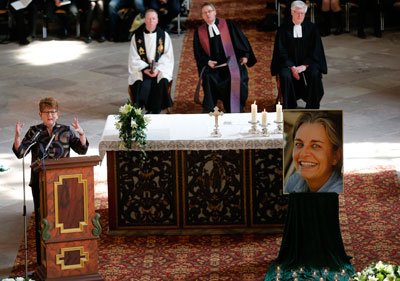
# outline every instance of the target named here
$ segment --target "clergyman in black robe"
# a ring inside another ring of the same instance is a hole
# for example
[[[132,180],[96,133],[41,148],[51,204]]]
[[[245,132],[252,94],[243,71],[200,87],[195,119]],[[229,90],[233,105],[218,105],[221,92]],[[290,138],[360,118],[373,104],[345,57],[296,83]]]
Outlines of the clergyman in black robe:
[[[201,9],[203,18],[205,23],[195,31],[193,44],[194,48],[194,54],[203,88],[204,96],[203,104],[203,112],[209,112],[213,110],[219,99],[223,102],[225,112],[242,112],[248,96],[248,74],[246,66],[251,67],[257,62],[248,40],[236,24],[232,20],[217,19],[215,7],[209,3],[204,3]],[[235,86],[236,90],[231,87],[235,81],[231,83],[232,63],[236,66],[237,73],[232,75],[238,78]],[[223,42],[224,26],[224,22],[229,32],[231,42]],[[227,45],[231,45],[233,48],[234,56],[226,55]],[[201,29],[206,30],[207,38],[202,41]],[[235,96],[237,99],[237,105],[232,109],[231,105]],[[204,44],[208,45],[209,50],[204,49]]]
[[[311,109],[319,109],[324,92],[322,81],[322,74],[327,74],[327,66],[322,42],[316,26],[312,23],[308,21],[304,21],[305,14],[307,10],[307,6],[301,1],[294,1],[291,6],[292,22],[284,25],[279,28],[276,35],[275,40],[273,56],[271,66],[271,72],[272,76],[279,75],[283,108],[288,109],[297,109],[297,99],[303,99],[306,103],[306,108]]]

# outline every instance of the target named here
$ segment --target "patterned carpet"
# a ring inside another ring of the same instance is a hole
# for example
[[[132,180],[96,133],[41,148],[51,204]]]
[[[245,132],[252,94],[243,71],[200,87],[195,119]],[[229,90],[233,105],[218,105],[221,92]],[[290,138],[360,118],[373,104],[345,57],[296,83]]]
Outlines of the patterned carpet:
[[[275,78],[271,76],[269,68],[271,62],[275,32],[261,32],[256,29],[256,25],[264,18],[267,12],[265,0],[253,0],[251,5],[243,5],[243,1],[227,0],[218,0],[213,2],[217,10],[217,17],[232,19],[241,26],[242,30],[247,37],[252,47],[258,62],[253,68],[248,68],[249,74],[249,95],[245,109],[246,113],[250,111],[250,104],[256,100],[260,110],[275,111],[274,105],[276,97],[276,89]],[[189,16],[186,23],[187,29],[183,44],[175,92],[173,113],[202,113],[202,106],[194,104],[193,99],[196,86],[198,79],[198,74],[193,52],[193,37],[194,31],[202,22],[200,10],[201,1],[192,1],[192,3]],[[222,103],[217,106],[222,108]],[[202,90],[201,92],[201,101],[202,99]]]
[[[203,236],[197,235],[187,236],[107,236],[103,231],[99,244],[99,273],[107,280],[263,280],[269,265],[278,255],[281,241],[281,235],[212,235]],[[345,194],[340,196],[340,218],[342,235],[347,254],[353,257],[352,262],[357,272],[373,261],[381,260],[385,262],[400,264],[400,187],[398,178],[394,167],[374,167],[369,170],[355,171],[345,174]],[[102,217],[101,222],[103,229],[107,229],[107,194],[103,188],[106,182],[96,183],[96,208]],[[24,255],[22,242],[13,270],[13,274],[22,274],[24,270]],[[34,249],[33,222],[32,217],[28,229],[28,249]],[[29,265],[30,271],[34,270],[33,262],[36,258],[33,250],[29,251]]]

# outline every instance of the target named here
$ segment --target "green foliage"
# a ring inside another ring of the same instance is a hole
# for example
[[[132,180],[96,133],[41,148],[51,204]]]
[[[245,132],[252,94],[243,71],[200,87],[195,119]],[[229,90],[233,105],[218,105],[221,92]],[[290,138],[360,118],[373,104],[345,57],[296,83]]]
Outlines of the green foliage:
[[[380,260],[378,263],[373,263],[369,266],[365,268],[360,272],[358,272],[353,276],[353,280],[360,281],[400,281],[400,266],[386,263],[381,262]]]
[[[137,145],[141,150],[140,156],[142,160],[146,160],[146,154],[145,149],[147,144],[146,141],[147,136],[145,131],[147,126],[150,121],[150,117],[142,115],[142,110],[135,105],[133,107],[128,99],[126,104],[120,107],[118,117],[118,121],[115,126],[119,132],[119,137],[121,141],[120,149],[124,149],[131,150],[133,144]]]

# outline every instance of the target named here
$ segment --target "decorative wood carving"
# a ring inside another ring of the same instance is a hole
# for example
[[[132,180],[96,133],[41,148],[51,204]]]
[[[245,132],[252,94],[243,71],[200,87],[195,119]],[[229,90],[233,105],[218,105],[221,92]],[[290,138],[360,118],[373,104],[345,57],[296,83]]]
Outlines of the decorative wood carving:
[[[93,166],[98,164],[101,159],[97,156],[66,158],[56,160],[46,160],[44,164],[40,162],[33,164],[34,169],[40,171],[42,231],[42,264],[37,270],[37,274],[40,280],[91,280],[95,281],[104,279],[98,273],[98,257],[97,240],[102,228],[98,223],[98,217],[94,211],[94,189]],[[93,233],[93,224],[97,232]]]

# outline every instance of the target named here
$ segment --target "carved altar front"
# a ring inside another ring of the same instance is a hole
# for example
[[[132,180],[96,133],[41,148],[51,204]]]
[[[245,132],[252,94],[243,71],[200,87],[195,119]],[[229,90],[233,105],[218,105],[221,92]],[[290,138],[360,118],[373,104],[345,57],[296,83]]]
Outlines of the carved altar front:
[[[127,151],[119,150],[118,132],[112,127],[115,122],[114,116],[109,116],[100,144],[100,155],[107,154],[108,176],[109,224],[110,231],[136,230],[140,233],[195,233],[200,229],[202,234],[205,230],[255,231],[279,231],[283,225],[287,206],[287,197],[282,195],[282,135],[273,135],[267,138],[259,135],[248,135],[247,117],[251,114],[225,114],[221,122],[222,138],[208,137],[213,128],[213,119],[204,114],[188,115],[150,115],[152,120],[149,127],[148,135],[147,160],[141,163],[139,159],[139,151],[135,150]]]

